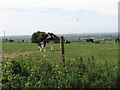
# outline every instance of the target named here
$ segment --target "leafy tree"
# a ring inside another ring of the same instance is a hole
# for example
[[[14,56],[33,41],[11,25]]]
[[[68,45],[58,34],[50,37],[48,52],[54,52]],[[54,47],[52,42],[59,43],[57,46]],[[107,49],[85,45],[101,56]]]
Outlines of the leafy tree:
[[[32,34],[31,42],[33,43],[37,43],[38,42],[37,37],[41,34],[45,34],[45,32],[38,31]]]
[[[54,42],[55,43],[60,43],[60,38],[59,37],[55,35]]]

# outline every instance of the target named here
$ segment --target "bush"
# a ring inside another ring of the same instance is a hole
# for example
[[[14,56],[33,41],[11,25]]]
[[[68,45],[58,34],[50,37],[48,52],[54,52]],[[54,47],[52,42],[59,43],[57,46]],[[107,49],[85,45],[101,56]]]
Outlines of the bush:
[[[34,43],[38,43],[37,37],[41,34],[45,34],[45,32],[38,31],[34,33],[33,33],[31,38],[31,42]]]
[[[76,60],[73,58],[69,58],[68,61],[67,59],[64,67],[63,63],[57,61],[55,62],[47,58],[37,57],[26,56],[22,57],[21,55],[21,57],[14,59],[16,58],[4,60],[2,63],[2,67],[3,73],[2,82],[3,88],[116,88],[118,84],[116,81],[117,81],[117,70],[116,65],[107,62],[105,63],[96,63],[96,59],[95,61],[94,58],[86,60],[83,60],[83,58],[77,58]]]

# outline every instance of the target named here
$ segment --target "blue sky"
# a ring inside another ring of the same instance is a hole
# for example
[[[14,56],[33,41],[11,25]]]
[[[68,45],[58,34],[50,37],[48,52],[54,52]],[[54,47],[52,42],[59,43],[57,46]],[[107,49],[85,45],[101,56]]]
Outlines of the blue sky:
[[[118,30],[118,9],[118,1],[120,0],[51,0],[51,2],[48,0],[0,0],[0,36],[3,35],[3,31],[7,32],[6,33],[6,35],[30,35],[39,30],[39,31],[52,32],[56,34],[84,33],[92,33],[111,32],[117,32]]]

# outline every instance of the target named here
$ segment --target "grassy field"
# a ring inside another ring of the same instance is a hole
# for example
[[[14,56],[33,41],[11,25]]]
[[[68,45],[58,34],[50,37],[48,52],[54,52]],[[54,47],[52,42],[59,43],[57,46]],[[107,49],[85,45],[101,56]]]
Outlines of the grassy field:
[[[118,45],[116,44],[65,44],[65,54],[66,58],[69,57],[74,58],[79,57],[81,56],[86,58],[89,57],[94,56],[98,59],[103,60],[105,60],[103,59],[111,61],[112,60],[119,60],[117,59],[118,57]],[[2,46],[3,46],[2,49],[4,50],[2,50],[4,54],[9,53],[7,54],[18,52],[25,52],[29,51],[33,52],[35,51],[39,51],[39,48],[37,48],[37,44],[27,43],[3,43]],[[41,52],[47,55],[54,56],[54,57],[57,56],[61,56],[59,55],[60,53],[60,45],[58,44],[54,44],[54,51],[52,51],[51,53],[50,48],[48,43],[46,49],[48,51],[44,52]]]
[[[117,69],[118,71],[118,45],[116,44],[65,44],[65,67],[63,62],[61,62],[60,48],[60,44],[54,44],[54,51],[50,51],[50,49],[49,45],[47,45],[46,52],[41,52],[30,54],[26,54],[26,55],[13,58],[3,58],[2,67],[3,65],[3,78],[2,76],[3,87],[6,88],[12,87],[13,88],[64,88],[115,88],[119,86],[119,83],[117,82],[118,76]],[[8,53],[9,54],[30,51],[32,52],[40,50],[37,48],[37,44],[25,43],[3,43],[3,50],[4,54]]]
[[[3,53],[8,53],[21,52],[29,51],[33,51],[37,50],[37,44],[27,43],[2,43],[2,49]]]

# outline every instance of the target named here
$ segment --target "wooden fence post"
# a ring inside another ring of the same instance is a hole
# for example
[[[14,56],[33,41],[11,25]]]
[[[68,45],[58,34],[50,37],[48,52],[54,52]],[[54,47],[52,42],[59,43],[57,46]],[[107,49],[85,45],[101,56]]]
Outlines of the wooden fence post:
[[[64,46],[64,37],[62,35],[60,38],[60,47],[62,58],[62,60],[65,64],[65,59]]]

